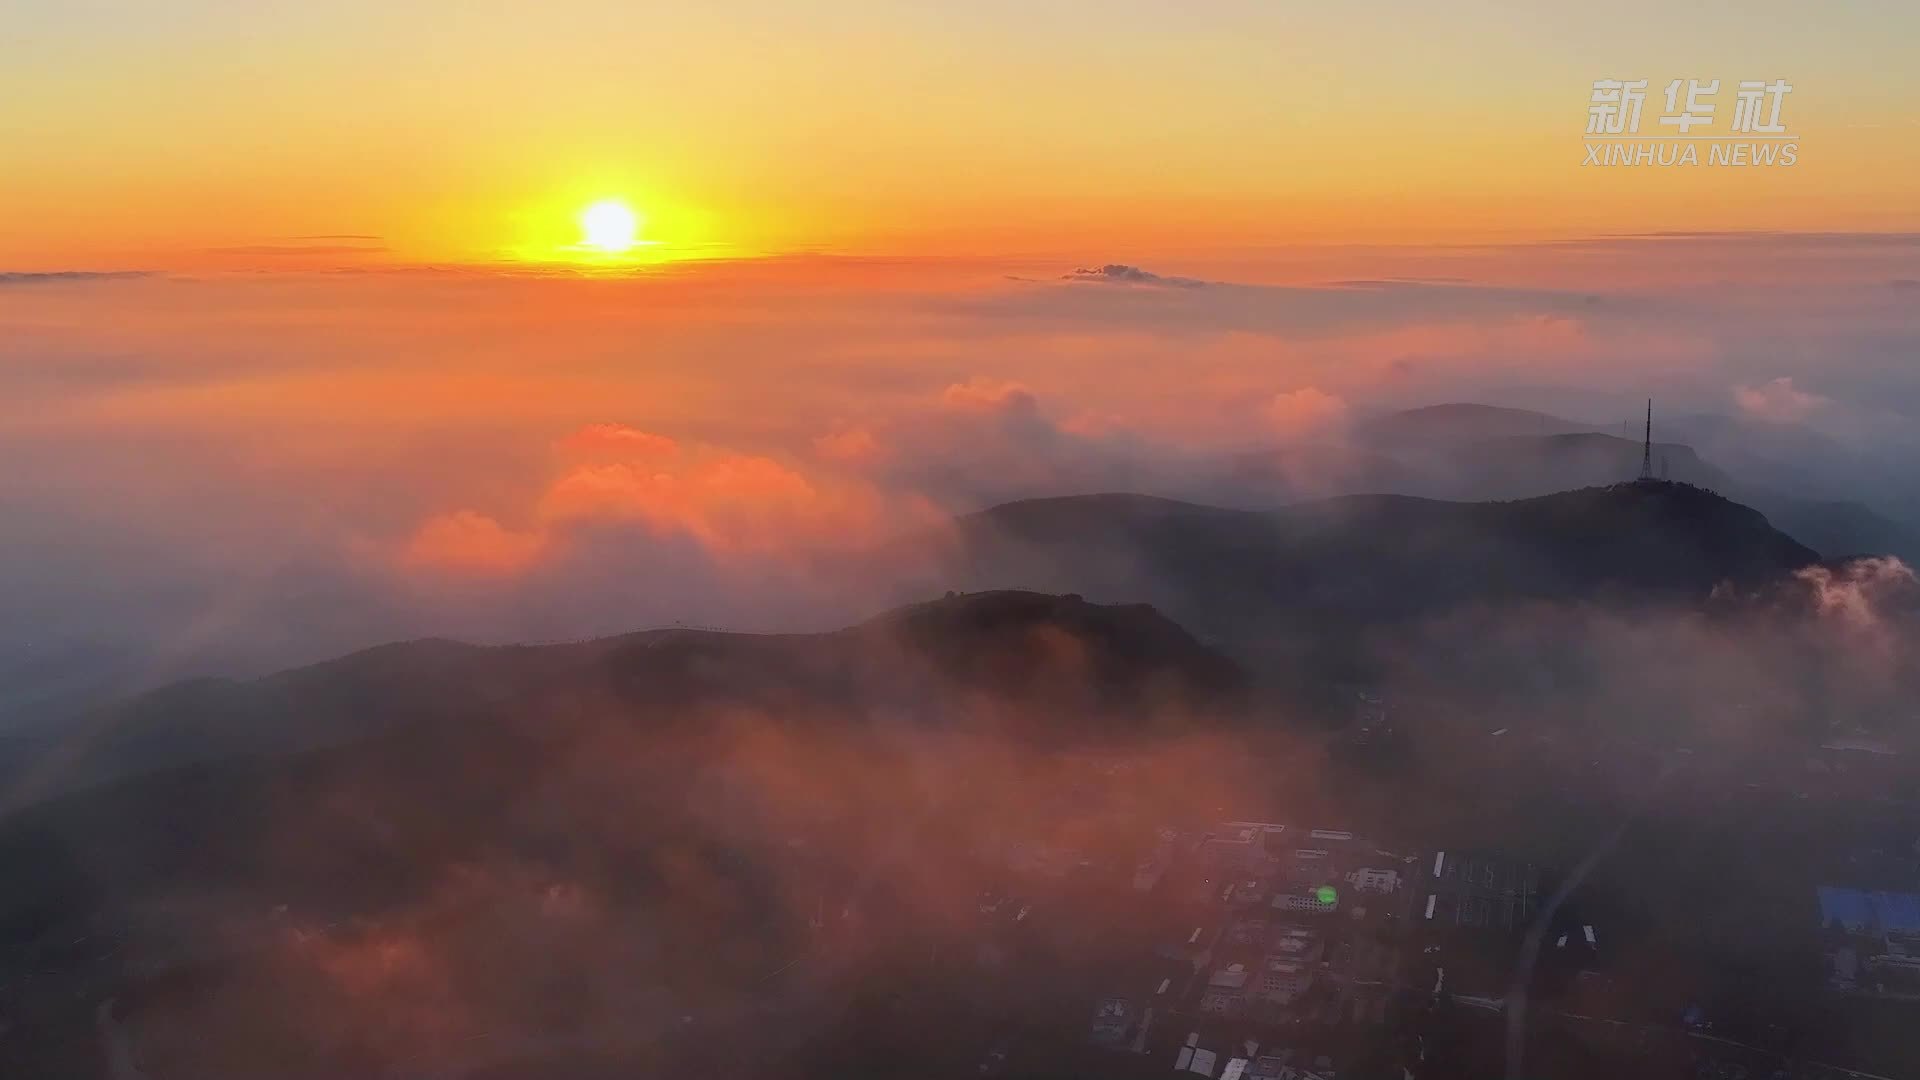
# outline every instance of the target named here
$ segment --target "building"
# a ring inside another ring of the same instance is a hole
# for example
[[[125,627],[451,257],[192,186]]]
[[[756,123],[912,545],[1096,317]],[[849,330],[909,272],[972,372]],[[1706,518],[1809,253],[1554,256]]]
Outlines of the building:
[[[1292,1080],[1298,1073],[1289,1064],[1294,1055],[1293,1051],[1284,1049],[1275,1053],[1265,1054],[1254,1060],[1243,1075],[1243,1080]]]
[[[1209,978],[1209,988],[1233,990],[1241,990],[1249,983],[1250,973],[1241,962],[1233,962],[1215,970]]]
[[[1112,1048],[1123,1047],[1130,1041],[1136,1024],[1135,1008],[1129,1000],[1121,997],[1111,997],[1101,1001],[1094,1015],[1091,1027],[1092,1041],[1097,1045]]]
[[[1280,881],[1274,886],[1271,906],[1276,910],[1300,913],[1326,914],[1339,910],[1340,885],[1346,884],[1342,868],[1367,847],[1356,842],[1352,833],[1343,830],[1313,829],[1301,838],[1311,845],[1291,848],[1280,861]]]
[[[1300,1056],[1290,1049],[1280,1049],[1253,1059],[1242,1076],[1242,1080],[1330,1080],[1335,1075],[1329,1059],[1322,1057],[1314,1060],[1328,1064],[1309,1067],[1299,1060]]]
[[[1246,1006],[1246,995],[1244,991],[1210,988],[1203,993],[1199,1003],[1200,1011],[1207,1014],[1229,1016],[1237,1015],[1244,1011]]]
[[[1265,959],[1259,989],[1262,997],[1276,1004],[1286,1005],[1307,992],[1313,985],[1315,978],[1311,965],[1280,955],[1270,955]]]
[[[1920,995],[1920,895],[1916,894],[1819,886],[1817,892],[1822,927],[1826,934],[1830,984],[1843,991],[1858,991],[1910,998]]]
[[[1269,955],[1295,962],[1309,964],[1319,961],[1324,953],[1324,946],[1317,932],[1309,928],[1293,926],[1282,926],[1274,932],[1269,942]]]
[[[1271,905],[1276,910],[1300,913],[1332,913],[1338,909],[1338,891],[1331,886],[1321,885],[1305,890],[1291,891],[1274,896]]]
[[[1400,877],[1398,870],[1363,867],[1347,874],[1346,879],[1358,892],[1391,893],[1399,887]]]
[[[1202,859],[1216,869],[1258,870],[1266,865],[1280,848],[1287,828],[1277,823],[1235,821],[1223,823],[1203,838],[1198,848]]]
[[[1520,932],[1531,920],[1539,904],[1541,872],[1531,863],[1485,854],[1442,851],[1436,852],[1431,871],[1422,882],[1427,894],[1422,907],[1422,921],[1436,928],[1488,929],[1506,932]]]
[[[1258,947],[1266,941],[1268,930],[1267,920],[1258,916],[1242,916],[1234,921],[1226,935],[1226,941],[1230,946],[1247,947]]]
[[[1207,987],[1200,1000],[1200,1009],[1206,1013],[1228,1015],[1235,1015],[1244,1010],[1247,997],[1247,990],[1252,974],[1243,963],[1233,962],[1217,969],[1210,975]]]
[[[1269,895],[1268,885],[1259,877],[1252,876],[1236,879],[1233,883],[1229,893],[1229,902],[1240,905],[1257,905],[1265,902]]]
[[[1200,1037],[1199,1032],[1195,1031],[1190,1033],[1177,1054],[1174,1067],[1176,1071],[1185,1071],[1189,1067]]]
[[[1920,895],[1879,891],[1866,891],[1820,885],[1817,894],[1823,926],[1843,928],[1848,934],[1920,940]]]

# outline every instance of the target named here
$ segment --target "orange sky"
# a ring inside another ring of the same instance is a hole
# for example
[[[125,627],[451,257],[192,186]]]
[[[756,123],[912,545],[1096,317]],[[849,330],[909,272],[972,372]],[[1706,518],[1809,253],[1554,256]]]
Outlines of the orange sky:
[[[671,258],[815,250],[971,254],[1113,252],[1135,260],[1292,243],[1474,241],[1664,229],[1902,230],[1920,227],[1920,88],[1906,52],[1920,21],[1910,5],[1852,5],[1821,11],[1774,1],[1679,13],[1656,4],[1378,4],[1358,13],[1271,3],[936,4],[728,5],[724,16],[675,5],[583,0],[538,5],[345,2],[322,6],[197,0],[169,6],[27,0],[0,47],[1,269],[540,260],[577,241],[576,212],[593,198],[622,197],[644,214],[656,256]],[[1670,78],[1722,79],[1722,117],[1737,79],[1786,77],[1797,86],[1783,117],[1803,142],[1794,169],[1582,169],[1581,139],[1592,80],[1612,76],[1649,78],[1647,130],[1658,130],[1659,88]]]
[[[501,641],[610,632],[665,618],[773,628],[866,613],[812,571],[816,550],[877,542],[944,515],[1023,495],[1125,490],[1236,504],[1325,494],[1347,425],[1376,411],[1462,399],[1538,408],[1607,426],[1644,406],[1802,425],[1876,457],[1861,485],[1904,489],[1920,453],[1914,290],[1920,287],[1920,71],[1911,62],[1920,6],[1746,0],[1736,5],[1389,0],[1361,7],[1268,0],[840,0],[832,3],[455,0],[7,0],[0,28],[0,460],[1,666],[54,646],[135,657],[141,677],[261,669],[389,638],[439,633]],[[1644,132],[1656,133],[1667,79],[1739,81],[1789,79],[1783,120],[1800,141],[1794,168],[1592,169],[1581,165],[1593,81],[1647,78]],[[581,252],[580,212],[603,198],[637,210],[648,245],[615,259]],[[1232,462],[1250,449],[1304,454],[1275,490],[1234,488]]]

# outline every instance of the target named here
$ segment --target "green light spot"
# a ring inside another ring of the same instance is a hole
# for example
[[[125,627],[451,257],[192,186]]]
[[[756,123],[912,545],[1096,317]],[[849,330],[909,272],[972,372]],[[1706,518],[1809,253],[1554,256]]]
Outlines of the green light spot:
[[[1331,885],[1321,885],[1316,891],[1316,898],[1320,904],[1331,906],[1337,902],[1337,891]]]

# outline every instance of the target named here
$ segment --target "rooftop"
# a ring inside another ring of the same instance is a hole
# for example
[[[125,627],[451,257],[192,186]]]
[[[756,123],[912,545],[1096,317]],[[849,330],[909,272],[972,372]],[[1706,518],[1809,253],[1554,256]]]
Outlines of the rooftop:
[[[1244,987],[1249,977],[1249,973],[1241,963],[1233,963],[1217,970],[1209,977],[1209,986],[1224,989],[1238,989]]]
[[[1920,934],[1920,895],[1909,893],[1867,891],[1821,885],[1817,890],[1822,926],[1835,923],[1854,932],[1882,934]]]

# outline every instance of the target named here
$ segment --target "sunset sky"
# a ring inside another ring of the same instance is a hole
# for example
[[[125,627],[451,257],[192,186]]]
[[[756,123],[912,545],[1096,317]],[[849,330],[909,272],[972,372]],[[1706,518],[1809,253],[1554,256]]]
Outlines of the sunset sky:
[[[460,3],[12,0],[0,67],[0,264],[14,270],[331,262],[479,262],[545,257],[574,240],[579,206],[609,194],[631,201],[663,255],[754,255],[801,250],[899,254],[1122,253],[1133,259],[1311,242],[1481,241],[1672,229],[1902,230],[1920,227],[1920,74],[1909,61],[1920,16],[1911,4],[1738,4],[1383,3],[1359,17],[1336,5],[1254,2],[728,4],[720,7],[585,0],[540,4]],[[1593,79],[1649,78],[1648,129],[1669,78],[1722,79],[1721,117],[1737,80],[1785,78],[1795,86],[1783,117],[1803,143],[1798,167],[1763,171],[1582,170],[1580,140]]]
[[[1076,1075],[1215,1061],[1177,1017],[1248,1047],[1221,1075],[1298,1055],[1366,1077],[1506,1075],[1659,1075],[1793,1051],[1795,1075],[1920,1076],[1891,905],[1920,812],[1920,0],[0,0],[0,1077],[319,1077]],[[1259,818],[1304,841],[1271,910],[1325,921],[1261,945],[1245,889],[1215,892],[1214,822]],[[1453,1003],[1511,999],[1509,1040],[1448,1032]],[[1616,127],[1607,87],[1642,82],[1637,131]],[[1314,957],[1309,991],[1268,992],[1284,958]],[[1539,950],[1542,931],[1588,918],[1586,946]],[[1235,993],[1201,959],[1267,970]]]
[[[1327,493],[1320,471],[1278,493],[1221,487],[1223,464],[1248,449],[1336,455],[1353,420],[1384,410],[1460,399],[1530,407],[1611,426],[1645,402],[1808,433],[1863,456],[1860,476],[1904,476],[1920,457],[1920,72],[1911,61],[1920,12],[1913,4],[1381,3],[1365,8],[1273,2],[689,4],[10,0],[0,7],[0,469],[0,672],[118,663],[131,678],[264,669],[399,636],[575,637],[680,617],[752,628],[833,626],[871,609],[819,575],[815,561],[1017,495],[1130,490],[1246,503]],[[1738,80],[1786,78],[1794,168],[1583,168],[1582,143],[1594,79],[1648,78],[1644,132],[1655,132],[1668,79],[1719,79],[1722,123]]]

